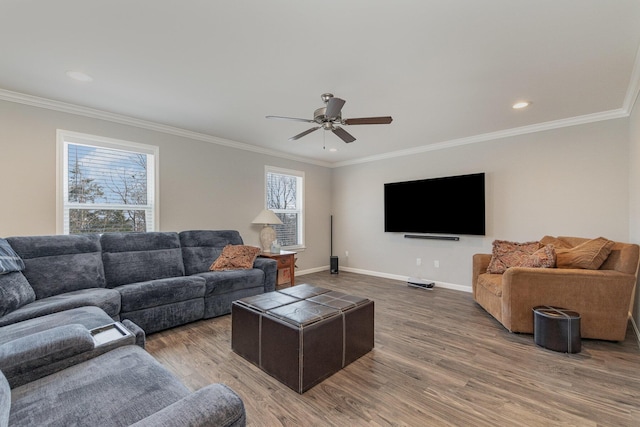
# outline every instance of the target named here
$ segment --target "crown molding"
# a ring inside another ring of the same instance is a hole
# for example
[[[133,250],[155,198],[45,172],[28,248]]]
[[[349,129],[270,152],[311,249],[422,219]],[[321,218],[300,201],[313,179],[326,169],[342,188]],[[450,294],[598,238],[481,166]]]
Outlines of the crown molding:
[[[140,128],[164,133],[199,141],[207,142],[219,145],[251,152],[327,167],[331,167],[331,163],[323,162],[278,151],[225,139],[166,125],[100,110],[25,94],[11,91],[0,88],[0,100],[12,102],[82,116]]]
[[[629,116],[640,91],[640,50],[639,48],[623,108],[515,128],[430,144],[410,149],[402,150],[341,162],[330,163],[292,155],[279,151],[267,149],[260,147],[157,123],[127,116],[16,92],[0,89],[0,100],[18,103],[117,123],[154,131],[242,150],[301,162],[329,168],[334,168],[420,154],[427,152],[521,135],[600,121],[622,118]]]
[[[332,164],[332,168],[371,162],[399,157],[408,156],[470,144],[483,142],[521,135],[555,129],[600,121],[629,117],[629,112],[621,108],[603,112],[590,114],[531,125],[499,131],[482,134],[430,144],[410,149],[395,151],[375,156],[371,156],[349,161],[339,162]]]
[[[629,84],[628,88],[623,104],[623,109],[630,115],[634,107],[636,101],[638,97],[640,90],[640,45],[636,53],[634,65],[631,75]]]

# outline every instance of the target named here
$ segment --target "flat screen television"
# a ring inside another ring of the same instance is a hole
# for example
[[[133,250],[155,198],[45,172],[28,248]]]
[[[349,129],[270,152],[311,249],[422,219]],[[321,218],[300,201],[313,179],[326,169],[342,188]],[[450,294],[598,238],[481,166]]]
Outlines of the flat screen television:
[[[384,210],[385,232],[412,232],[417,233],[442,234],[485,235],[485,173],[480,173],[473,174],[389,183],[384,184]]]

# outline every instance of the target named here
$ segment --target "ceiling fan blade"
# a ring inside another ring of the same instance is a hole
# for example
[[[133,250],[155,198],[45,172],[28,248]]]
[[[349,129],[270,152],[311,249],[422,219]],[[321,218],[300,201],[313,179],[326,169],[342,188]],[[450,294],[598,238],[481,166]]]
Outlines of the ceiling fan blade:
[[[339,117],[342,108],[346,101],[342,99],[333,97],[328,100],[326,109],[325,116],[329,118]]]
[[[357,118],[345,119],[342,124],[349,125],[375,124],[389,124],[393,120],[391,116],[386,116],[382,117],[377,117]]]
[[[313,128],[312,128],[305,131],[290,138],[288,139],[291,141],[293,141],[303,137],[321,128],[318,126]]]
[[[340,138],[346,143],[354,142],[357,139],[354,137],[341,127],[337,127],[332,129],[332,132]]]
[[[278,116],[266,116],[267,119],[290,120],[288,121],[297,121],[309,123],[314,123],[314,120],[310,119],[295,118]]]

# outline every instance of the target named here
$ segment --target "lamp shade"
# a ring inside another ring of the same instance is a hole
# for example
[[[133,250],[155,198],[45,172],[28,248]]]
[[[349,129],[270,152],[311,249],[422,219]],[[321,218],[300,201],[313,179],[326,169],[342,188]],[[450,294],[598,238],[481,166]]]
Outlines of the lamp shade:
[[[276,215],[273,211],[264,208],[252,222],[252,224],[261,224],[265,225],[274,224],[280,225],[282,222]]]

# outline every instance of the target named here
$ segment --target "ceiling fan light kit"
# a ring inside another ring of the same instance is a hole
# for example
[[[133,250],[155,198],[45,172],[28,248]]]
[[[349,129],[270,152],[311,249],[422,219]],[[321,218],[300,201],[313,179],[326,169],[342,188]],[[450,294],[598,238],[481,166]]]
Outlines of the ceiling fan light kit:
[[[269,119],[275,119],[297,121],[312,123],[317,125],[288,139],[291,141],[297,140],[321,128],[332,132],[346,143],[354,142],[357,139],[340,126],[351,125],[382,124],[389,124],[393,120],[391,116],[342,119],[341,111],[346,101],[342,99],[334,97],[332,93],[325,93],[320,96],[326,106],[319,108],[314,111],[313,119],[306,119],[278,116],[265,116]]]

